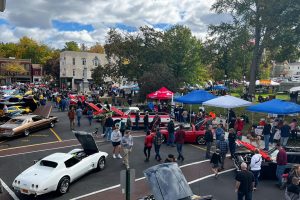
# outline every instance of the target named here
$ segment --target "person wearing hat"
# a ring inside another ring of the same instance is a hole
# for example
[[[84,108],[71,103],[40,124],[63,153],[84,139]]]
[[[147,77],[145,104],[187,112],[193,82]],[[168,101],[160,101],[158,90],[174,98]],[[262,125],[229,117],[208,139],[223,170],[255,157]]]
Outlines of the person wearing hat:
[[[210,162],[212,166],[212,171],[214,172],[215,176],[216,179],[218,176],[219,167],[219,163],[221,163],[220,149],[216,149],[216,150],[213,154],[211,158]]]
[[[177,162],[176,161],[175,156],[173,154],[169,154],[167,158],[165,159],[165,163]]]

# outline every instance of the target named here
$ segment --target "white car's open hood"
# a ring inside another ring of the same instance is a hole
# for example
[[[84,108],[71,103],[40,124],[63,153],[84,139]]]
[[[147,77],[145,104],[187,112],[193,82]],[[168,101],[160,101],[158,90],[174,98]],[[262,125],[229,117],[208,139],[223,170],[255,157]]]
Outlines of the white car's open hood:
[[[95,141],[93,137],[90,133],[83,131],[73,131],[73,132],[77,138],[85,152],[86,153],[89,155],[99,152],[98,148]]]

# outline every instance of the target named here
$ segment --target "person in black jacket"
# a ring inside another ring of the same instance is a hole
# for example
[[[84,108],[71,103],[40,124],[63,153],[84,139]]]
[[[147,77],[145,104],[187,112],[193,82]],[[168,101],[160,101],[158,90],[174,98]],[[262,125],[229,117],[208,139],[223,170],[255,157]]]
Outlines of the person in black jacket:
[[[221,150],[217,149],[216,150],[213,154],[211,158],[210,162],[212,165],[212,171],[214,172],[215,176],[216,179],[218,176],[219,167],[219,163],[221,163],[221,160],[220,151]]]
[[[264,126],[262,133],[264,137],[265,148],[262,150],[268,151],[269,149],[269,143],[271,131],[271,125],[267,120],[266,123]]]
[[[236,143],[235,142],[237,137],[235,132],[233,128],[230,128],[229,131],[228,138],[229,148],[231,155],[231,159],[234,155],[236,147]]]
[[[210,152],[213,141],[212,125],[209,125],[208,128],[205,133],[204,139],[206,143],[206,159],[210,159]]]

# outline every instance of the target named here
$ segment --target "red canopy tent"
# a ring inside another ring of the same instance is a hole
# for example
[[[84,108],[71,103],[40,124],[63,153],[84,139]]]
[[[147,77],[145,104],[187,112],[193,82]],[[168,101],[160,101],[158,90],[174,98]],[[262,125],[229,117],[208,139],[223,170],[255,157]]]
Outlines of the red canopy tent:
[[[147,98],[152,99],[165,100],[172,99],[172,97],[174,93],[169,90],[165,87],[163,87],[158,90],[147,95]]]

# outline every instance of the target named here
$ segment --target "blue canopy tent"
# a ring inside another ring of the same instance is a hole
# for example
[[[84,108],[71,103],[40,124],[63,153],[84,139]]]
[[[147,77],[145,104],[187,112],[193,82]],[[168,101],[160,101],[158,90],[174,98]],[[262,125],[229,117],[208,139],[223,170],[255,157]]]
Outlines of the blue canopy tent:
[[[221,85],[217,85],[213,87],[212,90],[227,90],[229,89],[225,86]]]
[[[174,99],[175,102],[179,102],[185,104],[201,104],[206,101],[216,98],[216,96],[204,90],[195,90],[185,95]],[[191,105],[190,107],[190,113],[191,111]],[[190,121],[191,123],[191,119],[190,117]]]
[[[206,101],[216,98],[216,96],[204,90],[195,90],[185,95],[174,99],[175,102],[179,102],[185,104],[201,104]]]
[[[286,115],[291,114],[300,113],[300,105],[299,105],[295,103],[281,100],[277,99],[273,99],[273,100],[258,104],[248,107],[247,110],[253,112],[269,113],[273,114]]]

